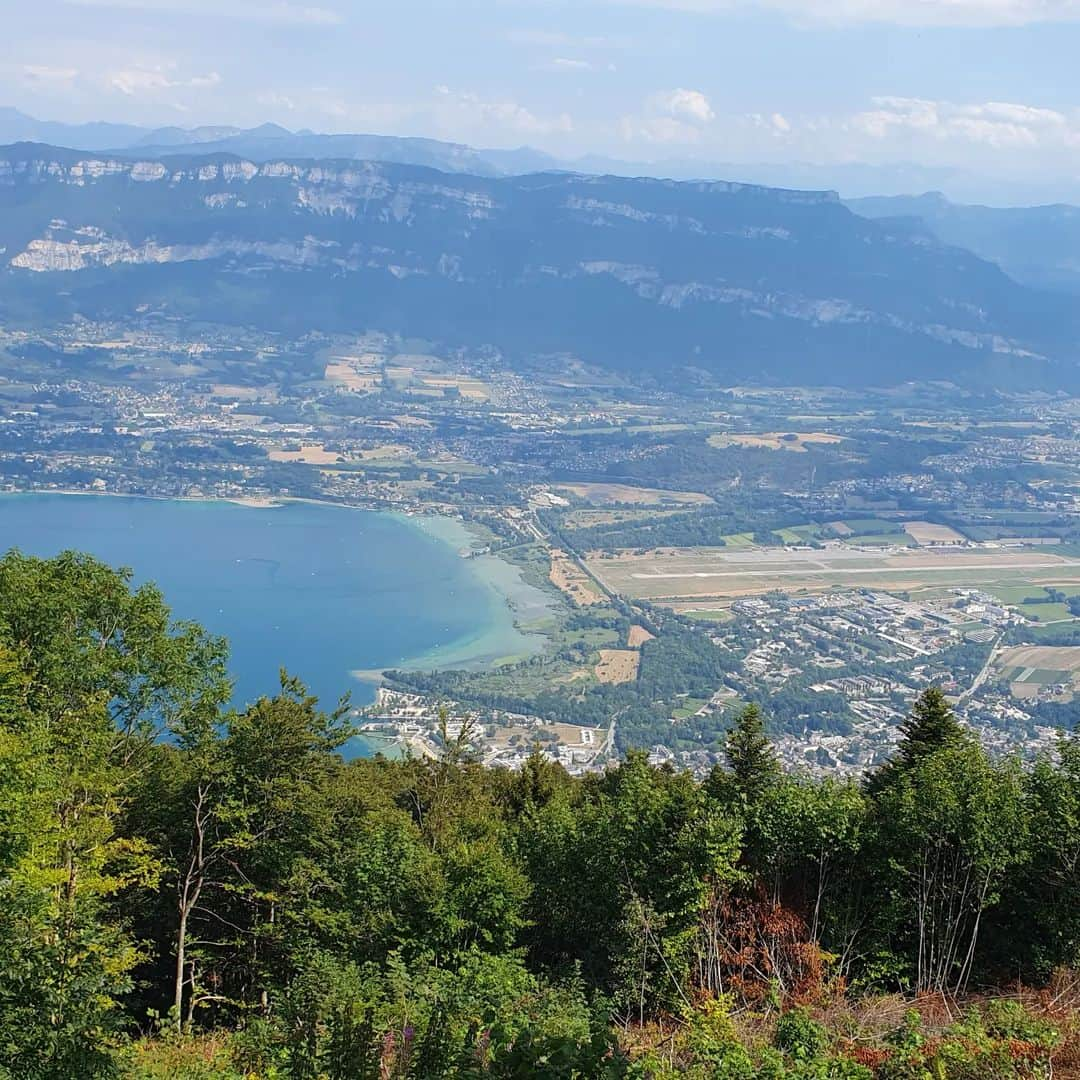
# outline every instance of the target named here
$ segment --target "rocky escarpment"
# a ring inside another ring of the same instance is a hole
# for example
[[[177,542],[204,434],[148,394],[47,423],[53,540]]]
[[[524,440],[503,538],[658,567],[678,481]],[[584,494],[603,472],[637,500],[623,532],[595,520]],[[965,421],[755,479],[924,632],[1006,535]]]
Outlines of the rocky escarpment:
[[[760,377],[809,382],[894,381],[901,376],[973,371],[1008,360],[1017,371],[1043,379],[1047,366],[1069,371],[1077,336],[1076,316],[1055,298],[1024,291],[992,265],[921,233],[854,216],[832,193],[786,191],[739,184],[546,174],[501,179],[447,174],[413,166],[347,161],[251,161],[220,155],[128,160],[26,144],[0,150],[0,294],[47,303],[63,278],[63,311],[165,306],[187,313],[213,312],[227,289],[232,319],[328,328],[375,326],[455,341],[494,343],[512,356],[559,351],[611,366],[650,371],[694,368],[726,378]]]

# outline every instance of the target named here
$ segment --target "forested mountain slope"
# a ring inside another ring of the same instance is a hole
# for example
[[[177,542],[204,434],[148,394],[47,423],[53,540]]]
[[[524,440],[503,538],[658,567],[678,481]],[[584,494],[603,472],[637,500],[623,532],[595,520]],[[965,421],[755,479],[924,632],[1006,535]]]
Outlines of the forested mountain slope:
[[[16,324],[40,318],[123,317],[144,311],[289,330],[379,328],[456,344],[497,346],[513,364],[543,354],[565,354],[640,377],[699,372],[719,380],[874,385],[926,377],[1009,385],[1073,384],[1080,319],[1066,298],[1025,289],[988,262],[911,230],[853,215],[832,193],[797,192],[718,182],[683,182],[558,174],[487,178],[386,163],[292,160],[257,163],[226,155],[116,158],[21,143],[0,151],[0,316]]]

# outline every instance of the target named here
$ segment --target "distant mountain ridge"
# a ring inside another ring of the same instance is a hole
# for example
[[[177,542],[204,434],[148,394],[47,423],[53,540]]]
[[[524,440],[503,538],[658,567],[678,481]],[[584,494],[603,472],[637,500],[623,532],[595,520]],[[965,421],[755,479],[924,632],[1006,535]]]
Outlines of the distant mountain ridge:
[[[874,219],[906,219],[943,242],[966,248],[999,265],[1018,281],[1037,288],[1050,288],[1080,294],[1080,207],[1062,204],[1008,208],[955,204],[938,191],[916,196],[875,197],[847,200],[846,205],[858,214]]]
[[[820,162],[793,160],[728,162],[670,156],[656,160],[626,161],[595,153],[564,159],[528,146],[509,149],[484,149],[431,138],[353,133],[329,134],[305,130],[293,131],[272,122],[247,129],[229,125],[171,126],[153,129],[133,125],[97,122],[77,124],[42,121],[12,108],[0,106],[0,145],[28,141],[120,155],[166,155],[197,146],[208,152],[235,153],[257,161],[302,157],[393,161],[479,175],[505,176],[550,171],[674,179],[730,179],[772,187],[840,190],[845,198],[908,197],[911,192],[945,190],[954,202],[1017,206],[1080,202],[1080,179],[1041,175],[989,176],[983,172],[908,162]]]
[[[128,316],[139,310],[293,331],[380,328],[455,344],[497,346],[513,364],[544,354],[563,354],[645,378],[865,385],[893,384],[913,378],[948,378],[985,384],[1060,385],[1075,381],[1080,321],[1067,299],[1025,289],[989,263],[912,228],[860,218],[833,193],[784,190],[727,182],[685,182],[562,174],[491,178],[387,162],[281,159],[264,162],[196,149],[170,157],[125,157],[23,144],[0,149],[0,316],[6,319]]]
[[[280,158],[324,158],[391,161],[479,175],[508,175],[565,168],[556,158],[527,147],[511,150],[479,150],[465,145],[428,138],[359,134],[325,134],[304,130],[295,132],[271,122],[247,130],[234,126],[170,127],[151,129],[130,125],[101,123],[67,124],[37,120],[14,109],[0,107],[0,144],[33,142],[125,157],[165,156],[196,149],[204,153],[231,153],[258,161]]]

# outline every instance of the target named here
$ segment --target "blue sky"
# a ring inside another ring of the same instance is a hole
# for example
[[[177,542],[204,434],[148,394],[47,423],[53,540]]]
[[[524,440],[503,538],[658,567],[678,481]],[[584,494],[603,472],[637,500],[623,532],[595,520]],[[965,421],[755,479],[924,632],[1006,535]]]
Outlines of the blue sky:
[[[425,135],[488,146],[533,145],[566,157],[595,152],[637,161],[675,158],[720,161],[915,162],[1010,175],[1080,176],[1080,0],[634,0],[503,0],[384,0],[36,0],[0,0],[6,46],[0,53],[0,101],[42,118],[71,121],[105,119],[155,125],[221,123],[250,126],[270,119],[291,128]]]

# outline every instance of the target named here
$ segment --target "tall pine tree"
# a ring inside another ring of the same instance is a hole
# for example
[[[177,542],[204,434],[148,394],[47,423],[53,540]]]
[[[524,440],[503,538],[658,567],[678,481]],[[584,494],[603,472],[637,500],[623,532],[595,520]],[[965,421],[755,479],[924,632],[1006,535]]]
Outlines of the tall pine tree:
[[[937,750],[960,745],[965,739],[964,729],[955,716],[942,689],[932,685],[922,692],[913,705],[910,715],[899,727],[901,738],[896,750],[890,761],[869,778],[868,787],[871,792],[881,791],[892,778],[909,770]]]
[[[762,794],[782,774],[779,761],[765,730],[764,718],[758,706],[751,702],[738,714],[725,742],[725,755],[728,771],[722,774],[714,773],[709,785],[713,794],[719,794],[721,787],[733,792],[746,804],[752,804],[759,800]]]

